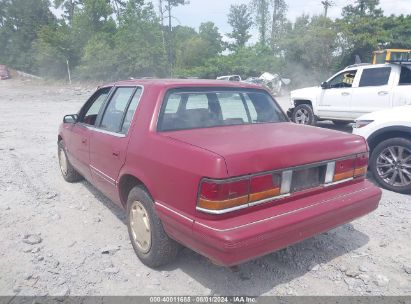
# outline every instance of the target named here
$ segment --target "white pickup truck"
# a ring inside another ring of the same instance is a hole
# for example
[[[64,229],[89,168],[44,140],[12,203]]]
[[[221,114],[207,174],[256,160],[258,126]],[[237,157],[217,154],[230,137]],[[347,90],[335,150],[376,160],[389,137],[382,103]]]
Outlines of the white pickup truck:
[[[291,92],[291,107],[287,112],[290,118],[296,123],[303,124],[315,125],[318,120],[331,120],[338,125],[346,124],[352,122],[359,117],[364,114],[388,108],[409,104],[411,104],[411,64],[407,63],[393,63],[389,64],[361,64],[349,66],[343,70],[334,75],[320,86],[300,89]]]

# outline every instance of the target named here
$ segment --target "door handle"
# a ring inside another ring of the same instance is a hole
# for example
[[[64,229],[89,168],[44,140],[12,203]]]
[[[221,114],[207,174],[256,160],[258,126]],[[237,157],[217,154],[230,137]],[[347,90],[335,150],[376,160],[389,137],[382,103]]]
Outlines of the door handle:
[[[346,96],[350,95],[350,93],[346,92],[342,92],[341,94],[342,96]]]
[[[88,143],[87,142],[87,139],[86,138],[82,138],[81,142],[84,144]]]
[[[383,96],[383,95],[387,95],[389,93],[386,91],[382,91],[378,92],[378,95]]]
[[[113,152],[112,155],[117,158],[119,157],[120,153],[121,152]]]

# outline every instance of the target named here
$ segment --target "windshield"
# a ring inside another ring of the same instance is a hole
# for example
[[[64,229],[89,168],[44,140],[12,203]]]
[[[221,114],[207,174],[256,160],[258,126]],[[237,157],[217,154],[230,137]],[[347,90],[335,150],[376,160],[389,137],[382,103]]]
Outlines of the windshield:
[[[191,129],[222,126],[251,124],[284,122],[288,120],[280,109],[277,104],[268,93],[262,90],[212,89],[206,89],[178,89],[168,92],[163,104],[158,123],[158,131],[167,131]]]

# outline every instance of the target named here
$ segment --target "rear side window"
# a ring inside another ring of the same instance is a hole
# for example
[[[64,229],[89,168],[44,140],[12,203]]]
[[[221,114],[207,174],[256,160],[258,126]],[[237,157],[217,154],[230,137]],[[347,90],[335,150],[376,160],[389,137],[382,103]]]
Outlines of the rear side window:
[[[399,85],[411,85],[411,67],[402,67],[401,69],[401,73],[399,83]]]
[[[123,134],[127,134],[129,129],[136,110],[140,101],[142,90],[141,88],[137,88],[136,92],[135,92],[127,110],[124,117],[124,121],[122,125],[121,132]]]
[[[163,103],[158,122],[158,131],[168,131],[234,125],[264,123],[274,123],[288,121],[276,103],[269,94],[262,90],[245,90],[219,89],[217,90],[200,88],[187,90],[181,89],[177,89],[169,91]]]
[[[385,67],[383,68],[378,68],[364,69],[361,76],[359,87],[376,86],[380,86],[387,85],[388,83],[391,72],[391,67]]]

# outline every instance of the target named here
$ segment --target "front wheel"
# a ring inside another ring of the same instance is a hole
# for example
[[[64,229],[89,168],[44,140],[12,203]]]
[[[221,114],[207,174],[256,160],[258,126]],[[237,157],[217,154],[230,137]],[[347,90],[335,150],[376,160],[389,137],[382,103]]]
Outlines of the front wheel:
[[[315,125],[316,123],[316,119],[313,110],[311,106],[306,104],[301,104],[301,105],[296,106],[293,112],[292,117],[293,122],[298,123],[296,124]]]
[[[411,193],[411,141],[404,138],[391,138],[393,139],[388,139],[378,144],[373,151],[370,160],[370,168],[376,181],[384,188],[395,192],[404,193]]]
[[[142,262],[149,267],[156,268],[172,262],[176,258],[181,247],[178,243],[170,238],[166,233],[160,220],[157,215],[154,207],[154,203],[147,191],[142,187],[136,186],[130,191],[127,202],[127,223],[130,239],[133,247],[137,255]]]
[[[66,150],[65,148],[65,144],[63,140],[58,141],[58,154],[59,164],[62,175],[65,180],[66,181],[70,183],[74,183],[79,181],[83,179],[83,178],[74,168],[71,164],[67,156]]]

